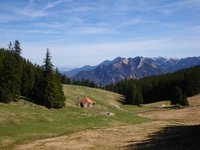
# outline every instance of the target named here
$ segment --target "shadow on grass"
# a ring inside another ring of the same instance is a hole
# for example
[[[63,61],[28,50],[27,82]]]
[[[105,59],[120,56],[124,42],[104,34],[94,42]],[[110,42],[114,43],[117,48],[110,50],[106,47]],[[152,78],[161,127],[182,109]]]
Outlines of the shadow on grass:
[[[156,132],[149,136],[149,140],[145,140],[140,142],[141,143],[134,144],[133,141],[129,141],[131,142],[125,147],[125,149],[136,150],[200,150],[200,125],[195,125],[193,126],[175,126],[165,127],[163,130]]]

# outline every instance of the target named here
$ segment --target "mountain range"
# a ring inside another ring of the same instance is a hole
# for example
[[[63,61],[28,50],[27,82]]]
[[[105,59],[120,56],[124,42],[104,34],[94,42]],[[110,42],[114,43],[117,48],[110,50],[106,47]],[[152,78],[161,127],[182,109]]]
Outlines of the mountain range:
[[[73,80],[83,80],[81,79],[89,80],[94,82],[98,85],[106,85],[111,83],[115,83],[123,79],[137,79],[149,76],[163,74],[176,71],[181,69],[188,68],[194,66],[200,65],[200,56],[198,57],[190,57],[178,59],[173,58],[169,58],[159,57],[153,58],[137,56],[138,57],[130,58],[126,58],[118,57],[111,61],[107,60],[103,62],[96,66],[90,66],[88,65],[81,68],[73,69],[69,71],[64,72],[62,73],[66,75],[69,77]]]

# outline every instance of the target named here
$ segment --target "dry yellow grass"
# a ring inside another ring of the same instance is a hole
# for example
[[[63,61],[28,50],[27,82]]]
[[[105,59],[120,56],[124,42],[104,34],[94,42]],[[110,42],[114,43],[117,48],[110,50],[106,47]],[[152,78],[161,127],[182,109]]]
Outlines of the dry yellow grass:
[[[136,124],[149,121],[141,117],[136,116],[132,111],[128,111],[123,107],[122,109],[120,103],[118,102],[122,96],[118,94],[99,89],[90,88],[81,86],[68,85],[64,85],[64,90],[66,97],[66,107],[62,109],[48,109],[44,107],[33,104],[22,99],[17,102],[14,102],[10,104],[4,104],[0,103],[0,149],[11,149],[14,145],[19,144],[19,145],[25,142],[31,142],[34,140],[55,136],[62,135],[66,135],[75,132],[88,129],[105,128],[123,125]],[[77,97],[83,98],[86,97],[93,99],[96,103],[95,109],[83,109],[75,104],[75,101]],[[109,111],[115,115],[112,116],[106,115]]]
[[[166,122],[157,121],[149,123],[145,123],[141,125],[137,125],[121,126],[103,129],[89,130],[87,130],[71,134],[66,136],[62,136],[58,137],[35,141],[28,144],[22,145],[14,148],[17,150],[36,150],[34,149],[41,150],[57,150],[55,149],[63,150],[67,150],[65,149],[72,150],[80,150],[78,149],[85,150],[98,149],[103,150],[107,150],[124,149],[129,143],[129,141],[136,141],[133,143],[137,143],[148,138],[149,135],[160,130],[168,125]]]
[[[92,149],[101,149],[105,150],[107,149],[111,150],[118,149],[144,149],[153,150],[162,148],[163,149],[173,149],[171,148],[188,149],[187,141],[189,144],[189,148],[195,148],[196,137],[198,140],[200,135],[198,130],[200,123],[200,95],[189,98],[189,102],[192,106],[182,109],[167,109],[165,108],[161,109],[157,109],[149,111],[140,112],[139,115],[145,117],[153,119],[154,121],[146,123],[135,125],[127,125],[101,129],[91,130],[85,130],[68,135],[58,137],[39,140],[26,144],[15,147],[15,149],[20,150],[25,150],[27,149],[32,150],[36,149],[40,150],[44,149],[51,150],[57,149],[61,150],[68,149],[81,149],[85,150]],[[185,141],[181,139],[187,140]],[[178,144],[176,143],[178,140]]]
[[[189,105],[192,106],[200,106],[200,94],[192,97],[188,97]]]

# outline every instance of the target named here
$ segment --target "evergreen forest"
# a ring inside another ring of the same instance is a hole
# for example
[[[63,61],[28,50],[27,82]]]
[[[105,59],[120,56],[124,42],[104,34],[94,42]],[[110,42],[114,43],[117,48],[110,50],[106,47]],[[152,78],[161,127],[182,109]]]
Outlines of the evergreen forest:
[[[20,43],[17,39],[13,44],[10,42],[7,49],[1,48],[0,51],[0,102],[9,103],[9,102],[16,101],[22,96],[28,100],[40,105],[42,105],[48,108],[61,108],[65,106],[65,97],[63,93],[61,82],[67,82],[65,77],[58,73],[57,69],[55,69],[51,61],[51,56],[48,48],[44,60],[44,64],[41,66],[32,63],[28,60],[24,59],[21,55],[22,51]]]
[[[115,84],[111,84],[105,87],[105,89],[119,93],[125,95],[126,99],[125,100],[127,104],[131,104],[138,105],[145,103],[150,103],[159,101],[164,100],[170,100],[172,104],[176,104],[184,106],[188,106],[187,97],[195,95],[200,93],[200,66],[196,66],[191,68],[181,70],[176,72],[163,75],[154,76],[143,78],[138,80],[134,79],[131,79],[123,80]]]

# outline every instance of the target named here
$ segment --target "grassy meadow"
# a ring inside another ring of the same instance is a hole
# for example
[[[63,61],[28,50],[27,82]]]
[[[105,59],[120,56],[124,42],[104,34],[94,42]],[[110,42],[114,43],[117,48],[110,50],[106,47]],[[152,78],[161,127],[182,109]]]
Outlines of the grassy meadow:
[[[63,85],[64,92],[66,96],[66,107],[62,109],[48,109],[44,107],[36,105],[23,99],[13,103],[7,104],[0,103],[0,149],[8,149],[12,148],[15,144],[19,144],[29,142],[30,140],[34,140],[61,135],[65,135],[85,129],[105,128],[106,127],[122,125],[143,123],[150,120],[143,118],[136,115],[136,112],[145,108],[141,108],[134,106],[122,106],[119,101],[123,100],[123,96],[118,94],[98,89],[72,85]],[[79,107],[78,103],[83,97],[88,97],[92,99],[97,103],[95,109],[83,109]],[[106,115],[107,112],[111,112],[115,114],[114,116],[110,116]]]

